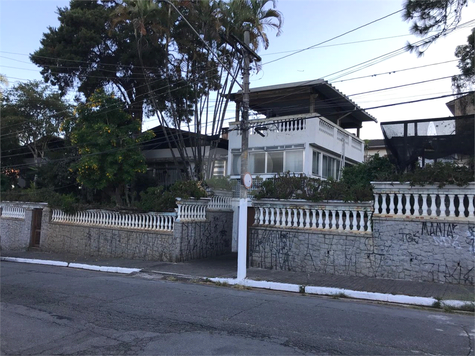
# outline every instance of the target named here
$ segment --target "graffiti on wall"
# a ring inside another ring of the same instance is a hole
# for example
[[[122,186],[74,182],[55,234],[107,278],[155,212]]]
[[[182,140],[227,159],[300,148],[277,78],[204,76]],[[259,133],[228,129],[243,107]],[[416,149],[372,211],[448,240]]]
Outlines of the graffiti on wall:
[[[180,258],[181,261],[186,261],[190,260],[217,256],[226,253],[231,252],[231,228],[225,219],[221,219],[217,216],[213,216],[209,221],[200,223],[194,222],[186,223],[182,223],[181,235]]]
[[[475,225],[468,224],[468,235],[465,240],[465,241],[469,247],[469,251],[473,254],[475,254]]]
[[[459,241],[459,236],[455,232],[457,225],[453,223],[437,222],[422,222],[421,229],[421,236],[431,236],[433,240],[434,244],[439,245],[437,246],[453,247],[457,249],[461,249],[462,248]]]

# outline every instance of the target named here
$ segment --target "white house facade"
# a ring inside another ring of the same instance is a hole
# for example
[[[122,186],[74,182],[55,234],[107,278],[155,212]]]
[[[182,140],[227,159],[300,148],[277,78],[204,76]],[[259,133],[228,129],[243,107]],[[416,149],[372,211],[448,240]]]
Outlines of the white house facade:
[[[377,121],[323,79],[305,82],[293,83],[252,89],[250,93],[250,109],[256,112],[260,117],[250,120],[249,143],[249,172],[255,177],[266,179],[280,173],[287,172],[326,179],[333,178],[338,180],[342,166],[364,162],[364,142],[358,137],[363,121]],[[236,121],[229,124],[228,175],[236,180],[240,177],[241,137],[239,115],[243,95],[239,92],[231,97],[236,103]],[[346,129],[355,129],[353,133]]]

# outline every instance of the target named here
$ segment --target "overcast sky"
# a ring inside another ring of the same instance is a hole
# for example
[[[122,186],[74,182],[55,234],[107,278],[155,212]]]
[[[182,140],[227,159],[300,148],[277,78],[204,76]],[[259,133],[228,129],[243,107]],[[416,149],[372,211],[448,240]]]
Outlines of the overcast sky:
[[[465,44],[471,28],[475,26],[475,5],[472,1],[463,11],[462,24],[472,21],[431,46],[423,57],[419,58],[414,54],[404,53],[382,61],[377,64],[350,74],[346,72],[335,73],[403,48],[408,41],[414,42],[419,39],[409,35],[409,24],[403,21],[399,13],[317,47],[283,58],[292,53],[313,46],[402,9],[402,0],[278,0],[277,9],[283,13],[284,21],[281,35],[277,37],[269,30],[270,45],[268,50],[261,49],[262,69],[251,76],[251,88],[263,86],[324,78],[361,107],[366,108],[445,95],[452,93],[450,78],[440,79],[459,73],[454,52],[457,45]],[[28,55],[39,48],[42,35],[49,26],[58,26],[56,7],[68,6],[69,1],[57,0],[0,0],[0,73],[6,75],[11,85],[21,81],[41,79],[38,68],[29,61]],[[399,120],[443,117],[452,115],[444,104],[453,98],[446,98],[367,111],[380,122]],[[360,136],[365,139],[382,138],[379,124],[370,123],[364,125]],[[430,82],[371,93],[355,95],[361,93],[423,81]],[[150,119],[147,126],[156,126],[157,120]],[[234,107],[230,107],[229,118],[233,117]]]

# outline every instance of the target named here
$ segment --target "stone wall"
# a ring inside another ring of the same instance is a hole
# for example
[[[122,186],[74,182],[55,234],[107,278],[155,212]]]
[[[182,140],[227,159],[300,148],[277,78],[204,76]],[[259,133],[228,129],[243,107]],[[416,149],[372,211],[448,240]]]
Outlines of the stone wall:
[[[250,263],[252,267],[267,268],[282,270],[350,275],[374,275],[375,263],[374,256],[368,256],[367,251],[372,250],[373,238],[371,234],[358,234],[339,232],[321,232],[309,230],[264,228],[251,228],[250,241]]]
[[[63,252],[80,255],[99,256],[117,258],[124,258],[166,261],[176,261],[177,251],[177,247],[173,236],[173,232],[150,232],[142,230],[125,229],[78,225],[50,222],[51,211],[47,207],[43,212],[42,233],[40,246],[44,251],[59,252]]]
[[[192,221],[186,222],[176,222],[172,232],[151,231],[90,226],[50,222],[50,209],[44,209],[42,227],[41,248],[47,251],[58,252],[64,252],[81,255],[101,256],[106,257],[139,259],[176,262],[215,256],[231,252],[232,226],[232,211],[226,212],[207,212],[207,221],[197,222]]]
[[[378,270],[377,277],[405,279],[410,280],[429,281],[473,285],[475,280],[475,250],[474,246],[475,236],[475,221],[463,218],[455,218],[450,220],[389,218],[382,216],[374,216],[373,221],[374,227],[375,251],[381,258],[382,263]]]
[[[471,222],[467,219],[455,219],[451,221],[435,220],[396,219],[392,217],[373,217],[373,234],[364,233],[324,232],[308,229],[283,229],[256,227],[251,228],[250,241],[250,263],[252,267],[268,268],[283,270],[312,272],[409,280],[474,285],[475,275],[475,251],[474,247],[475,231],[475,222]]]
[[[31,232],[31,219],[32,211],[28,209],[25,213],[25,219],[0,217],[0,249],[6,251],[26,250],[30,246]]]
[[[174,235],[179,243],[179,252],[178,261],[184,261],[212,257],[232,252],[232,243],[233,211],[227,211],[223,212],[215,211],[208,211],[206,221],[202,222],[175,222],[174,231]]]

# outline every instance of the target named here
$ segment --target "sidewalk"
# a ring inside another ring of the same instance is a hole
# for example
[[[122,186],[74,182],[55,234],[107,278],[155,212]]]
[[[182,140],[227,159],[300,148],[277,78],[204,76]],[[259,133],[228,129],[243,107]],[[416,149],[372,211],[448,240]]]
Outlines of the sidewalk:
[[[56,264],[45,261],[59,261],[66,262],[65,266],[69,263],[69,267],[95,269],[103,265],[102,271],[128,273],[135,272],[165,274],[169,274],[191,279],[206,278],[218,282],[225,282],[229,284],[242,284],[253,287],[301,292],[303,287],[307,293],[337,295],[342,293],[348,296],[362,299],[377,300],[423,305],[431,305],[437,298],[453,306],[459,306],[466,303],[475,301],[475,291],[473,286],[395,280],[313,273],[280,271],[252,268],[247,269],[247,280],[236,282],[237,260],[236,253],[216,258],[177,263],[124,259],[120,259],[73,255],[45,252],[37,250],[23,252],[2,252],[2,261],[9,260],[16,258],[31,260],[41,260],[46,264]],[[123,270],[116,267],[126,268]]]

